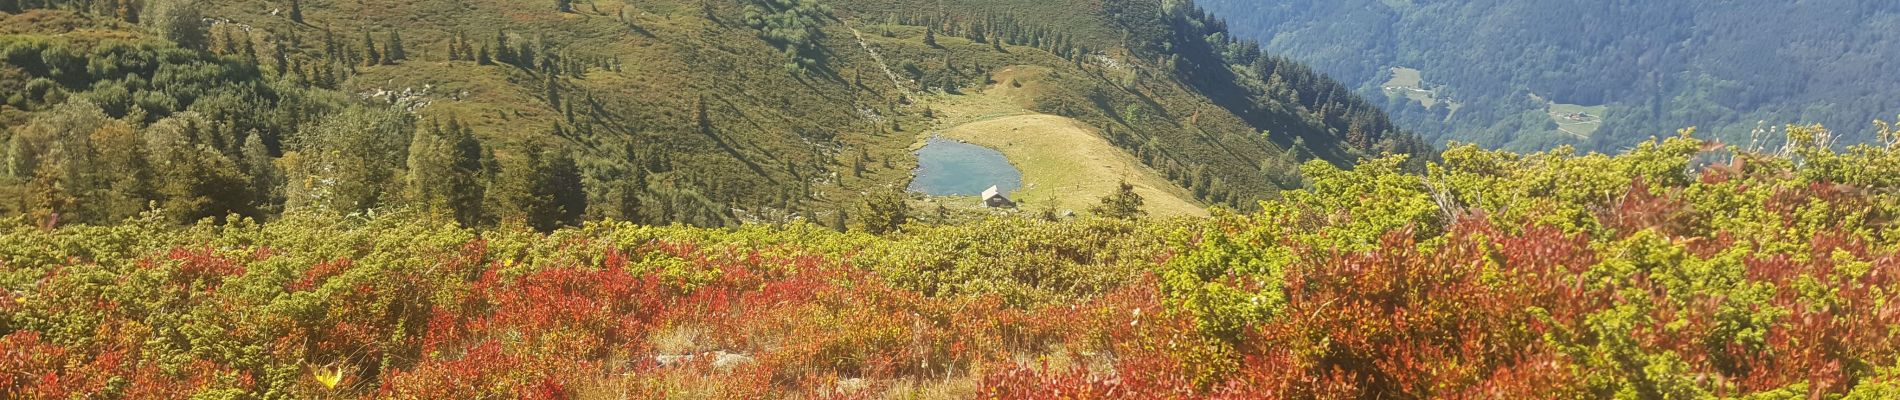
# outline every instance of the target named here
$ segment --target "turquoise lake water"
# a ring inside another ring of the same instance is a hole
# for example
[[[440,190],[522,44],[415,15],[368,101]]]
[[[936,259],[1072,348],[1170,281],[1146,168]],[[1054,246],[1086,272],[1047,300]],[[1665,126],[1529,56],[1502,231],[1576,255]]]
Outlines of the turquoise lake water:
[[[997,186],[1005,193],[1012,193],[1021,187],[1021,173],[998,151],[980,146],[950,140],[931,138],[917,153],[919,164],[909,190],[937,196],[965,195],[970,196],[979,195],[992,185]]]

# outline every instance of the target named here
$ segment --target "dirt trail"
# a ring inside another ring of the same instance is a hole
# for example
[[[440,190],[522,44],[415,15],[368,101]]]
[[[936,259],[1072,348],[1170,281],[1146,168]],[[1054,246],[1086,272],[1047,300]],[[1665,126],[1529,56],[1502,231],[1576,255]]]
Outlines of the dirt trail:
[[[865,41],[861,32],[854,28],[849,28],[853,34],[858,44],[867,52],[893,84],[896,87],[910,94],[910,89],[894,72],[885,61],[880,54]]]

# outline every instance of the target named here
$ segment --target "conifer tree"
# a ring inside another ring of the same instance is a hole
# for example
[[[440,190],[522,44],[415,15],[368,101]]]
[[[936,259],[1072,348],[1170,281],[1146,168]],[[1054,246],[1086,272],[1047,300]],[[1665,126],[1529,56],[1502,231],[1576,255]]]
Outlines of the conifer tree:
[[[292,21],[300,24],[304,22],[304,18],[300,0],[291,0],[290,18]]]
[[[586,211],[586,194],[582,185],[578,166],[571,156],[559,151],[550,150],[533,144],[523,155],[524,159],[508,168],[503,168],[492,187],[497,192],[491,195],[493,211],[509,220],[518,222],[544,232],[564,226],[577,224]]]
[[[259,63],[258,62],[257,52],[252,38],[248,33],[244,33],[241,41],[239,45],[242,56],[253,64]]]
[[[556,75],[549,73],[546,80],[545,87],[545,98],[551,107],[560,109],[562,105],[559,88],[559,81]]]
[[[335,36],[334,31],[326,25],[324,32],[324,38],[323,38],[326,57],[334,60],[342,58],[342,45]]]
[[[385,49],[387,54],[384,60],[384,64],[389,65],[397,62],[406,60],[406,53],[400,33],[400,30],[392,30]]]
[[[382,54],[378,51],[370,33],[365,31],[363,35],[364,57],[365,66],[374,66],[382,63]]]
[[[418,132],[411,144],[408,162],[409,193],[413,201],[427,212],[450,217],[465,227],[477,226],[482,220],[481,207],[485,189],[482,185],[483,169],[482,162],[484,151],[469,129],[461,124],[459,119],[451,119],[446,129],[433,121],[426,130]]]
[[[222,55],[234,55],[239,53],[240,51],[236,37],[227,25],[223,29],[219,29],[219,34],[220,48],[216,51]]]
[[[518,47],[513,56],[515,61],[513,64],[518,67],[525,68],[530,68],[534,67],[537,60],[535,50],[528,42],[523,42]]]
[[[1144,201],[1141,195],[1135,192],[1133,185],[1124,180],[1119,183],[1118,191],[1100,199],[1100,204],[1091,208],[1090,212],[1104,217],[1122,219],[1135,219],[1146,215],[1143,205]]]
[[[893,189],[886,189],[867,194],[859,206],[860,216],[860,229],[873,234],[884,234],[898,231],[910,219],[910,211],[908,203],[901,192]]]
[[[261,134],[253,130],[245,139],[240,151],[242,172],[250,178],[250,187],[254,190],[251,207],[270,213],[278,212],[276,206],[281,204],[281,188],[283,184],[283,175],[281,170],[275,165]]]
[[[508,64],[512,65],[516,63],[516,58],[514,53],[514,49],[509,43],[508,35],[506,31],[497,31],[494,52],[494,61],[504,64]]]
[[[450,61],[459,61],[463,60],[463,54],[456,36],[451,36],[451,37],[448,43],[448,57]]]
[[[176,222],[192,222],[207,218],[220,218],[233,213],[256,216],[256,210],[251,206],[250,182],[235,162],[207,143],[207,122],[195,113],[184,113],[159,121],[146,129],[148,138],[154,144],[153,155],[157,196],[162,210]]]

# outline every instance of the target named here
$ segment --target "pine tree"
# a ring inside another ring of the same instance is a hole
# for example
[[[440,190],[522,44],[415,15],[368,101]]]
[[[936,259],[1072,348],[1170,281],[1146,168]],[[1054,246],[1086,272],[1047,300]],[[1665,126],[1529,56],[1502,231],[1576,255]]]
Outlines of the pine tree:
[[[573,1],[571,0],[556,0],[557,11],[565,13],[573,11],[572,5]]]
[[[275,206],[281,202],[281,188],[283,184],[283,175],[281,170],[275,165],[261,134],[253,130],[245,139],[240,152],[242,172],[250,178],[250,186],[254,191],[250,208],[264,210],[268,213],[274,213],[278,211]]]
[[[374,66],[382,63],[382,54],[378,51],[370,33],[366,31],[363,35],[364,57],[365,66]]]
[[[927,27],[925,35],[923,39],[923,43],[928,46],[933,47],[939,47],[935,37],[935,27]]]
[[[710,119],[706,103],[706,96],[701,95],[696,104],[696,124],[701,133],[711,135],[714,133],[712,121]]]
[[[384,64],[394,64],[400,61],[406,61],[406,53],[399,30],[393,30],[385,47],[387,54],[384,60]]]
[[[508,35],[506,31],[498,31],[496,38],[494,52],[494,61],[504,64],[508,64],[512,65],[516,63],[516,59],[513,48],[509,43]]]
[[[534,67],[537,60],[535,49],[528,43],[524,42],[519,45],[514,55],[515,65],[522,68],[530,68]]]
[[[550,157],[543,157],[548,162],[539,168],[548,171],[548,179],[542,182],[539,188],[541,193],[546,195],[554,201],[548,210],[554,222],[562,226],[578,225],[585,214],[587,205],[585,191],[577,162],[571,155],[565,152],[561,152]]]
[[[240,52],[245,59],[249,60],[252,64],[256,64],[258,62],[257,53],[253,40],[249,33],[245,33],[241,42],[240,43]]]
[[[547,73],[547,79],[545,85],[545,97],[550,106],[560,110],[562,104],[560,94],[559,81],[556,75]]]
[[[342,46],[338,41],[333,30],[329,28],[326,23],[324,30],[324,39],[325,56],[333,60],[342,58]]]
[[[238,41],[228,26],[219,30],[219,40],[221,45],[217,52],[221,55],[233,55],[238,54],[240,50],[238,45]]]
[[[464,57],[459,41],[459,34],[455,35],[452,35],[448,43],[448,56],[450,61],[462,61]]]
[[[451,119],[446,129],[433,122],[427,130],[418,133],[412,142],[408,159],[409,189],[412,200],[428,212],[450,217],[465,227],[477,226],[482,220],[481,207],[485,189],[482,185],[484,150],[468,128],[464,127],[458,119]]]
[[[289,59],[288,50],[283,42],[279,40],[273,40],[273,53],[272,57],[276,73],[279,77],[285,75],[290,66]]]
[[[1122,219],[1135,219],[1146,215],[1143,205],[1144,201],[1141,195],[1135,192],[1133,185],[1124,180],[1119,185],[1117,192],[1104,197],[1100,199],[1100,204],[1091,208],[1090,212],[1104,217]]]
[[[544,232],[564,226],[577,224],[586,211],[586,193],[582,185],[579,169],[572,157],[564,153],[531,144],[520,162],[502,170],[491,187],[490,206],[493,213]]]
[[[875,192],[867,195],[860,203],[860,229],[873,234],[884,234],[898,231],[910,219],[910,211],[909,206],[903,194],[896,190],[890,189]]]
[[[491,57],[488,45],[484,44],[478,51],[476,59],[479,65],[493,65],[495,62]]]
[[[300,24],[304,22],[304,18],[300,0],[291,0],[290,18],[292,21]]]
[[[250,207],[255,196],[249,191],[251,183],[235,162],[205,142],[205,122],[195,117],[172,117],[155,123],[145,130],[155,144],[152,148],[157,197],[161,199],[160,208],[176,222],[193,222],[207,218],[221,218],[232,213],[256,216],[256,210]]]

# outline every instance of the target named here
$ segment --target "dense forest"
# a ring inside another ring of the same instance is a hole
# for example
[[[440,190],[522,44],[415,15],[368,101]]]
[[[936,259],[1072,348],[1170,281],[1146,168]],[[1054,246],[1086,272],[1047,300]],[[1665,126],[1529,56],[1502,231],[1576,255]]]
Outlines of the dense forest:
[[[802,222],[723,229],[594,223],[544,234],[522,228],[475,231],[405,213],[350,219],[295,212],[266,225],[244,218],[181,227],[152,214],[123,225],[46,228],[15,221],[0,230],[0,398],[645,398],[649,397],[1142,398],[1890,398],[1900,393],[1900,339],[1894,306],[1900,299],[1900,131],[1885,128],[1884,145],[1831,150],[1825,128],[1788,128],[1789,146],[1766,152],[1719,146],[1682,134],[1614,156],[1559,150],[1524,155],[1456,146],[1421,174],[1406,173],[1399,155],[1343,170],[1317,160],[1303,166],[1312,183],[1250,214],[1223,212],[1209,219],[1147,219],[1132,211],[1066,221],[1004,216],[963,224],[908,223],[877,236],[864,229],[844,233]],[[1139,211],[1139,199],[1107,198],[1103,208]]]
[[[1900,111],[1900,21],[1900,4],[1878,0],[1834,0],[1791,2],[1773,0],[1606,2],[1468,0],[1449,1],[1369,0],[1315,1],[1205,0],[1205,4],[1243,36],[1342,79],[1365,95],[1391,99],[1380,104],[1405,126],[1439,142],[1448,140],[1519,149],[1541,149],[1565,143],[1603,151],[1622,150],[1656,133],[1690,125],[1731,143],[1779,140],[1772,127],[1788,123],[1823,123],[1840,128],[1843,143],[1874,140],[1866,122]],[[1559,122],[1547,117],[1547,103],[1603,106],[1599,129],[1581,138],[1559,132]],[[1440,102],[1434,108],[1384,90],[1394,67],[1416,68],[1437,97],[1461,103],[1455,110]]]

